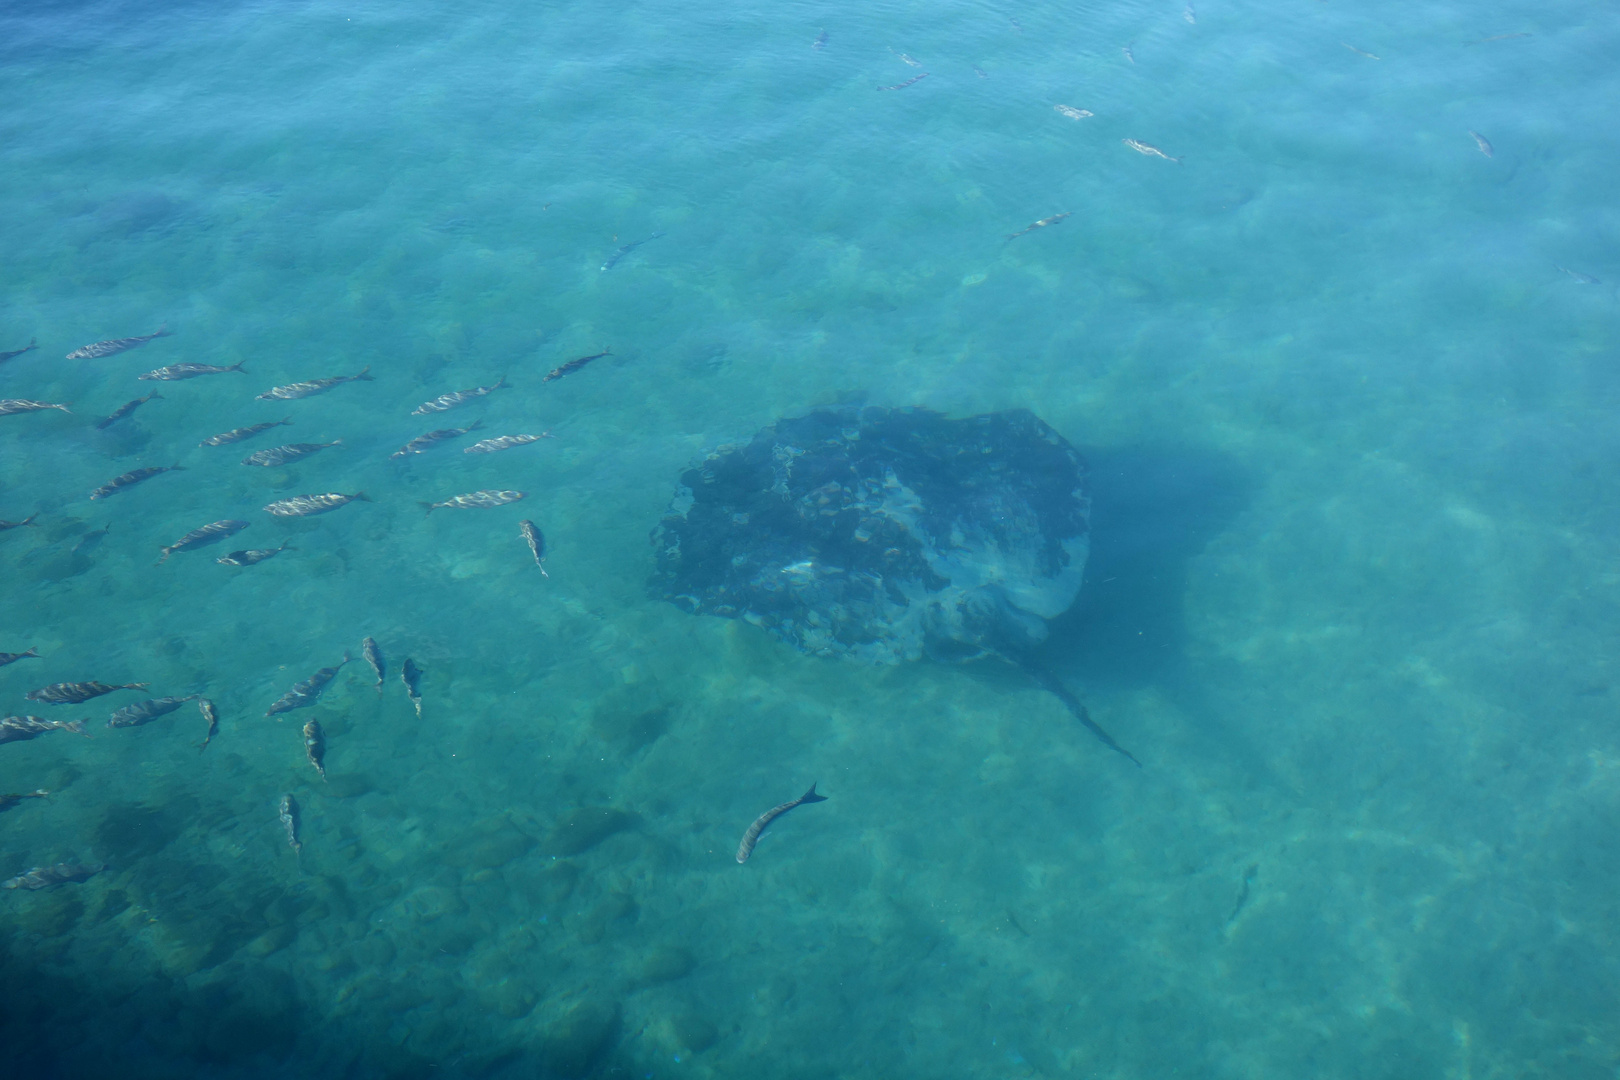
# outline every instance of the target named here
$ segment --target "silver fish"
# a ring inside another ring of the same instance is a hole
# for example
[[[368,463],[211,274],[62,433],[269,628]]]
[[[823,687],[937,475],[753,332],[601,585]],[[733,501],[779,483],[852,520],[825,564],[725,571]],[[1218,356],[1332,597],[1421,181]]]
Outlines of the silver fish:
[[[353,501],[372,501],[363,491],[351,495],[339,493],[330,493],[298,496],[268,504],[263,509],[273,515],[285,517],[301,517],[322,514],[339,508]]]
[[[1089,110],[1081,109],[1066,105],[1059,104],[1054,106],[1054,110],[1064,116],[1076,120],[1081,120],[1087,118],[1093,117],[1094,113]]]
[[[47,790],[39,789],[32,792],[12,794],[0,794],[0,812],[10,809],[18,805],[25,799],[46,797],[51,793]]]
[[[82,719],[70,722],[62,721],[48,721],[38,717],[29,715],[0,718],[0,743],[30,740],[50,731],[57,730],[64,730],[88,736],[85,730],[87,719]]]
[[[332,377],[279,386],[257,396],[257,400],[288,400],[299,399],[322,393],[338,385],[352,381],[374,381],[367,366],[355,375]]]
[[[280,800],[278,812],[279,819],[285,830],[289,844],[296,852],[301,852],[301,842],[299,838],[299,808],[292,794],[285,794]]]
[[[324,764],[325,746],[324,733],[317,719],[311,719],[302,727],[307,758],[323,780],[327,780]]]
[[[828,39],[828,33],[823,29],[812,44],[812,49],[817,50],[823,49],[827,43]]]
[[[125,488],[139,483],[168,471],[182,471],[185,467],[178,465],[170,467],[144,467],[119,476],[90,493],[89,498],[95,500],[106,498]]]
[[[372,637],[366,636],[362,643],[362,650],[364,658],[373,670],[377,677],[376,689],[381,697],[386,671],[386,662],[381,653],[378,645]]]
[[[447,411],[478,397],[484,396],[496,390],[509,387],[504,375],[498,379],[497,383],[446,394],[424,403],[414,410],[411,415],[427,415],[437,412]]]
[[[149,684],[145,682],[115,685],[106,684],[98,681],[88,681],[75,683],[61,682],[27,692],[25,699],[48,704],[76,704],[120,690],[144,690]]]
[[[64,883],[85,881],[106,869],[106,864],[90,865],[64,862],[48,866],[35,867],[16,877],[0,882],[0,888],[35,890],[53,887]]]
[[[237,429],[205,439],[199,446],[219,446],[237,442],[278,426],[291,425],[292,421],[290,417],[279,421],[262,423]]]
[[[1169,161],[1179,163],[1182,159],[1178,157],[1172,157],[1156,147],[1130,138],[1124,138],[1121,143],[1134,150],[1146,156],[1157,157]]]
[[[62,411],[66,413],[70,412],[66,404],[40,402],[26,399],[0,399],[0,416],[53,409]]]
[[[440,429],[416,437],[390,456],[395,459],[421,453],[442,441],[462,436],[480,427],[482,421],[476,421],[467,427],[456,429]]]
[[[218,714],[214,703],[206,697],[198,697],[198,704],[199,710],[208,726],[205,734],[205,738],[199,752],[204,751],[218,731]]]
[[[760,815],[745,832],[736,854],[736,860],[739,864],[745,863],[752,853],[760,835],[775,818],[800,805],[824,801],[828,797],[817,795],[814,782],[810,789],[796,800],[778,805]]]
[[[22,349],[0,352],[0,364],[7,362],[28,352],[37,349],[37,340],[31,339],[30,344]]]
[[[434,508],[492,508],[520,500],[526,497],[526,493],[513,490],[496,490],[490,489],[459,495],[440,503],[422,503],[426,508],[429,515]]]
[[[0,667],[6,666],[22,659],[29,658],[40,658],[36,647],[30,647],[27,651],[19,653],[0,653]]]
[[[1008,241],[1020,237],[1037,229],[1051,226],[1060,223],[1072,214],[1072,212],[1064,212],[1032,223],[1023,230],[1006,237]]]
[[[174,711],[187,702],[198,699],[199,695],[191,695],[184,697],[169,697],[148,699],[119,709],[108,720],[107,727],[116,728],[142,725]]]
[[[531,520],[525,519],[519,523],[521,537],[527,544],[543,576],[549,577],[544,566],[546,551],[544,536]]]
[[[1184,20],[1191,25],[1195,25],[1197,20],[1195,10],[1191,4],[1187,4],[1184,8],[1183,15]]]
[[[1478,147],[1483,154],[1488,157],[1494,157],[1494,149],[1488,139],[1484,136],[1476,131],[1471,130],[1468,132],[1474,139]]]
[[[159,562],[164,562],[173,552],[190,550],[220,541],[236,534],[248,527],[250,523],[242,520],[226,519],[214,522],[191,531],[169,546],[161,548],[162,555]]]
[[[464,449],[462,453],[489,453],[532,443],[548,438],[555,438],[548,431],[538,435],[526,434],[520,434],[486,439]]]
[[[273,557],[283,551],[290,549],[290,543],[284,543],[276,549],[247,549],[232,552],[215,560],[220,564],[236,566],[249,566]]]
[[[661,238],[664,234],[660,232],[655,232],[641,240],[635,241],[625,245],[616,250],[604,263],[600,268],[603,273],[611,270],[628,255],[644,244],[656,239]]]
[[[161,399],[162,395],[154,392],[143,397],[129,401],[95,424],[97,430],[104,430],[133,412],[140,406],[154,399]]]
[[[342,667],[353,660],[347,651],[342,661],[334,667],[323,668],[307,679],[298,683],[272,705],[265,715],[269,716],[311,706],[317,701]]]
[[[0,532],[8,531],[11,529],[28,526],[33,526],[38,514],[37,512],[28,517],[19,521],[0,521]]]
[[[246,373],[241,363],[226,367],[192,363],[182,363],[153,370],[139,375],[138,379],[144,381],[180,381],[207,375],[224,373],[233,371]]]
[[[878,91],[891,91],[900,90],[911,86],[923,79],[928,77],[929,73],[924,72],[899,84],[877,87]]]
[[[1341,45],[1347,49],[1363,57],[1375,60],[1380,60],[1380,57],[1357,47],[1346,42],[1341,42]]]
[[[420,719],[422,708],[422,698],[420,690],[420,683],[422,671],[408,656],[403,662],[400,673],[401,680],[405,686],[409,699],[413,702],[417,714]]]
[[[164,327],[149,335],[108,340],[87,345],[66,355],[68,360],[98,358],[113,355],[135,348],[149,341],[160,337],[173,335]]]
[[[1577,282],[1581,284],[1596,285],[1602,284],[1601,280],[1591,275],[1560,266],[1556,266],[1557,269],[1569,275]]]
[[[305,443],[287,444],[258,451],[241,460],[243,465],[269,467],[278,466],[328,448],[341,444],[342,440],[338,439],[326,444]]]

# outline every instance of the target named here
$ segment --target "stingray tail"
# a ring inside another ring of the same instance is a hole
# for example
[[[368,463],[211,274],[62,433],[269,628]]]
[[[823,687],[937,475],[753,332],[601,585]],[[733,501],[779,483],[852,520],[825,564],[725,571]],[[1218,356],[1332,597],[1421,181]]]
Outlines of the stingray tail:
[[[1143,765],[1135,756],[1116,742],[1113,737],[1092,719],[1085,705],[1058,679],[1036,663],[1026,660],[1021,660],[1017,663],[1044,688],[1056,696],[1075,717],[1102,743],[1128,759],[1141,769]]]

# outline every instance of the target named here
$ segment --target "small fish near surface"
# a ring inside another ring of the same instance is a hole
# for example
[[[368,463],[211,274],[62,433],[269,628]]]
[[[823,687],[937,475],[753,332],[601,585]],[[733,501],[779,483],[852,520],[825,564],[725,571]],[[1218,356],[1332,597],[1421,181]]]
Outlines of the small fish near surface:
[[[265,715],[270,716],[312,706],[316,703],[343,666],[352,661],[351,655],[346,651],[344,658],[338,665],[321,669],[307,679],[298,683],[272,705]]]
[[[525,519],[519,523],[521,537],[527,544],[543,577],[550,577],[544,566],[546,551],[544,536],[531,520]]]
[[[443,502],[435,503],[422,502],[427,514],[438,508],[492,508],[518,501],[526,497],[526,492],[511,490],[496,490],[490,489],[455,496]]]
[[[1487,138],[1477,131],[1469,130],[1469,134],[1473,137],[1480,151],[1489,158],[1494,158],[1494,148]]]
[[[605,349],[598,353],[580,357],[569,361],[557,367],[542,378],[542,382],[550,382],[580,370],[595,360],[610,355],[611,350]]]
[[[818,51],[824,49],[828,40],[828,35],[827,31],[823,29],[812,44],[811,48]]]
[[[1048,227],[1060,223],[1072,214],[1072,212],[1065,212],[1034,222],[1019,232],[1006,236],[1008,241],[1025,235],[1037,229]]]
[[[241,363],[227,367],[193,363],[182,363],[153,370],[139,375],[138,379],[142,381],[181,381],[208,375],[235,372],[247,373]]]
[[[51,793],[43,788],[32,792],[11,794],[0,794],[0,812],[12,809],[26,799],[45,798]]]
[[[39,717],[28,715],[4,717],[0,722],[0,744],[13,741],[25,741],[30,740],[50,731],[63,730],[88,736],[86,729],[87,719],[72,721],[49,721]]]
[[[66,883],[78,883],[86,881],[107,868],[105,863],[99,863],[95,865],[64,862],[52,865],[33,868],[16,877],[0,882],[0,888],[11,889],[37,890],[54,887]]]
[[[242,460],[241,464],[250,466],[273,467],[293,461],[325,449],[341,444],[342,440],[338,439],[325,444],[308,443],[287,444],[254,452]]]
[[[145,682],[113,685],[96,681],[76,682],[78,683],[61,682],[30,691],[24,696],[29,700],[53,705],[78,704],[120,690],[143,690],[150,684]]]
[[[369,365],[355,375],[331,377],[279,386],[256,396],[256,400],[291,400],[304,398],[325,392],[341,384],[353,381],[374,381],[374,377],[369,375]]]
[[[36,648],[32,647],[26,651],[19,653],[0,653],[0,668],[20,660],[28,658],[40,658]]]
[[[363,657],[372,669],[377,678],[376,689],[381,697],[386,673],[386,662],[376,641],[372,637],[368,636],[363,639],[362,648]]]
[[[199,749],[199,753],[203,752],[218,732],[219,717],[214,703],[206,697],[198,697],[198,708],[207,725],[204,741]]]
[[[463,453],[490,453],[528,444],[555,437],[548,432],[544,432],[538,435],[519,434],[486,439],[464,448]]]
[[[646,243],[664,236],[663,232],[655,232],[644,239],[632,242],[617,249],[600,267],[601,272],[611,271],[618,263],[635,250]]]
[[[1381,60],[1381,57],[1361,49],[1346,42],[1339,43],[1347,49],[1363,57],[1375,60]]]
[[[22,520],[18,521],[0,521],[0,532],[8,531],[15,528],[26,527],[37,527],[35,520],[38,516],[37,512]]]
[[[209,438],[202,441],[198,446],[220,446],[238,442],[276,427],[293,424],[290,417],[279,421],[262,423],[235,429]]]
[[[736,861],[740,864],[745,863],[752,853],[760,836],[767,826],[779,816],[803,804],[825,801],[827,797],[816,794],[814,782],[810,789],[797,799],[776,806],[762,814],[750,825],[743,837],[736,854]]]
[[[214,543],[235,535],[249,526],[250,522],[234,519],[225,519],[194,529],[172,544],[161,549],[160,564],[175,552],[191,550]]]
[[[462,436],[480,427],[482,421],[476,421],[467,427],[456,429],[440,429],[415,437],[397,451],[390,455],[391,459],[398,459],[421,453],[443,441]]]
[[[59,410],[67,413],[71,413],[66,404],[58,403],[51,403],[22,399],[0,399],[0,416],[48,410]]]
[[[446,394],[422,404],[412,411],[412,415],[429,415],[433,413],[447,411],[480,397],[485,396],[496,390],[511,387],[503,374],[496,383],[488,386],[481,386]]]
[[[266,505],[263,509],[274,516],[287,517],[303,517],[319,515],[338,509],[353,501],[372,501],[363,491],[354,494],[330,493],[297,496]]]
[[[10,361],[33,350],[37,349],[37,340],[31,340],[28,346],[20,349],[0,352],[0,364]]]
[[[1066,105],[1059,104],[1054,106],[1055,111],[1064,116],[1074,120],[1080,120],[1093,117],[1094,113],[1089,110],[1081,109]]]
[[[280,547],[273,549],[246,549],[232,552],[215,560],[219,564],[235,566],[250,566],[274,557],[283,551],[291,549],[290,543],[284,542]]]
[[[307,758],[320,776],[322,780],[326,781],[326,771],[324,766],[325,746],[324,732],[318,720],[312,718],[303,726],[303,735]]]
[[[302,845],[299,836],[299,808],[297,802],[291,794],[285,794],[280,801],[278,811],[279,820],[284,828],[289,844],[296,853],[301,851]]]
[[[169,467],[144,467],[119,476],[90,493],[89,498],[95,500],[106,498],[124,489],[169,471],[181,471],[185,468],[179,464]]]
[[[408,697],[412,702],[420,719],[422,711],[422,696],[420,690],[420,683],[423,672],[408,656],[403,662],[400,673],[400,678],[406,689]]]
[[[114,355],[140,346],[154,339],[173,335],[164,327],[149,335],[115,339],[93,343],[80,348],[66,355],[66,359],[70,360],[99,358]]]
[[[140,726],[176,710],[183,704],[197,699],[200,695],[191,695],[183,697],[154,698],[121,708],[113,713],[106,724],[108,728]]]
[[[1158,148],[1131,138],[1126,138],[1121,140],[1124,145],[1145,156],[1155,157],[1177,163],[1181,162],[1182,158],[1170,156]]]
[[[875,89],[881,91],[895,91],[907,88],[928,77],[929,77],[929,72],[924,72],[901,83],[889,86],[880,86]]]
[[[132,413],[140,406],[154,399],[161,399],[162,395],[154,392],[143,397],[129,401],[115,410],[106,417],[96,423],[95,427],[99,430],[104,430]]]

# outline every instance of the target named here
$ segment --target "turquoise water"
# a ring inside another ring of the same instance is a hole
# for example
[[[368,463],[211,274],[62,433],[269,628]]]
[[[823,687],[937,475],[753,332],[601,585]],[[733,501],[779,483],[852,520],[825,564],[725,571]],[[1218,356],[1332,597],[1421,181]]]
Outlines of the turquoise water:
[[[0,419],[0,519],[39,521],[1,534],[0,650],[44,654],[0,669],[5,712],[91,718],[92,740],[61,732],[0,747],[0,792],[52,791],[0,814],[0,877],[66,860],[108,865],[88,882],[0,894],[0,1058],[15,1075],[465,1077],[1613,1077],[1619,1065],[1620,734],[1616,734],[1620,406],[1615,15],[1599,6],[1196,3],[1088,5],[503,5],[16,3],[0,13],[0,350],[41,345],[0,367],[0,394],[73,405]],[[971,414],[1029,407],[1086,453],[1094,471],[1093,554],[1081,598],[1040,652],[1145,769],[1102,749],[1051,697],[997,666],[868,667],[800,655],[744,622],[692,617],[652,597],[649,537],[689,461],[785,416],[851,399]],[[48,709],[22,697],[44,683],[89,678],[214,699],[222,722],[210,748],[191,705],[143,727],[106,731],[104,717],[134,694]],[[493,455],[387,456],[422,431],[481,420],[489,435],[549,430],[556,438]],[[383,695],[356,662],[312,709],[266,719],[270,703],[373,635],[391,663]],[[829,800],[779,819],[744,867],[732,855],[750,820],[817,780]],[[364,490],[371,499],[314,519],[271,519],[259,507],[299,493]],[[155,564],[160,546],[222,517],[253,522],[238,538]],[[254,401],[265,388],[370,368],[375,378],[297,402]],[[488,487],[526,490],[517,506],[424,513],[418,504]],[[416,404],[505,375],[513,387],[424,422]],[[167,327],[173,335],[102,360],[64,361],[79,346]],[[280,469],[237,465],[254,448],[344,440]],[[198,447],[207,435],[289,415],[294,425],[228,448]],[[95,503],[86,493],[137,466],[186,467]],[[187,361],[248,371],[155,385],[136,374]],[[325,726],[328,782],[305,762],[300,724]],[[214,558],[287,540],[294,550],[241,570]],[[394,674],[408,655],[425,670],[419,718]],[[92,422],[156,385],[163,396],[104,432]],[[516,535],[522,517],[547,533],[547,579]],[[302,805],[299,855],[276,818],[283,793]],[[552,383],[546,371],[603,348],[611,355]]]

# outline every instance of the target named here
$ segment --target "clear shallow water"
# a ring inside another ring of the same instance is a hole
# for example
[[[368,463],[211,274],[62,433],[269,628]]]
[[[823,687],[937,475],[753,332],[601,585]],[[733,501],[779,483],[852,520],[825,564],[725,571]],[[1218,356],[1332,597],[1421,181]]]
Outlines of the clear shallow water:
[[[0,791],[52,790],[0,816],[0,872],[73,858],[111,864],[87,884],[1,896],[10,1067],[36,1075],[673,1076],[1611,1076],[1619,1050],[1614,906],[1620,754],[1614,729],[1616,297],[1613,17],[1597,9],[1211,4],[1090,7],[552,7],[12,7],[0,22],[2,349],[42,346],[0,368],[0,391],[75,409],[0,418],[0,519],[41,511],[40,527],[1,533],[0,648],[46,654],[0,670],[7,712],[37,711],[21,694],[55,679],[150,680],[158,693],[208,692],[223,724],[207,753],[191,707],[133,731],[99,727],[126,695],[93,703],[94,740],[59,733],[0,748]],[[1148,767],[1132,771],[1011,672],[921,664],[878,670],[799,656],[745,624],[693,618],[648,597],[649,533],[691,459],[783,416],[854,397],[953,413],[1031,407],[1092,459],[1094,552],[1084,593],[1041,653]],[[416,404],[505,374],[514,385],[444,419],[558,438],[481,459],[444,450],[399,466],[386,455],[423,430]],[[369,635],[427,669],[420,720],[392,678],[379,699],[361,665],[347,666],[317,709],[265,720],[274,698]],[[179,383],[107,433],[90,422],[151,388],[136,373],[176,362],[244,363],[248,371]],[[746,867],[731,858],[746,823],[816,778],[831,799],[776,822]],[[363,488],[375,501],[291,524],[258,511],[272,497]],[[154,563],[160,545],[225,516],[254,522],[231,543]],[[282,406],[253,393],[370,364],[376,379]],[[528,490],[518,507],[422,515],[418,503],[489,486]],[[279,470],[235,464],[281,436],[343,445]],[[175,335],[103,361],[62,361],[78,345],[170,326]],[[296,424],[247,445],[199,449],[203,436],[291,414]],[[84,493],[135,466],[187,467],[95,504]],[[305,763],[297,725],[314,714],[328,731],[328,784]],[[290,541],[297,550],[243,571],[212,562],[226,550]],[[551,579],[540,579],[515,533],[522,516],[547,530]],[[290,790],[303,805],[303,855],[286,847],[275,805]],[[558,362],[611,346],[612,357],[543,385]],[[74,543],[109,522],[105,543],[76,562]],[[1029,222],[1067,211],[1064,223],[1005,242]],[[1130,152],[1122,138],[1159,146],[1179,164]],[[616,247],[663,232],[604,274]]]

